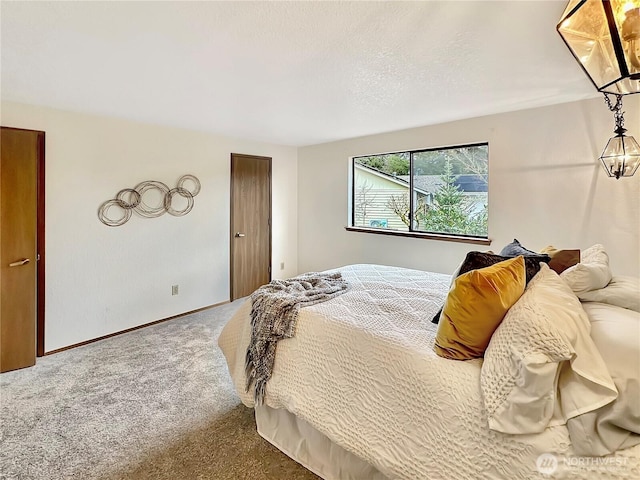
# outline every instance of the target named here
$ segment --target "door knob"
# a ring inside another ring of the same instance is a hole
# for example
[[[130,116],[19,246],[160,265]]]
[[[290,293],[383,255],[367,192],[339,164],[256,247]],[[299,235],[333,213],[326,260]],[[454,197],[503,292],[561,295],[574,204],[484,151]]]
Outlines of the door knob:
[[[245,234],[244,233],[236,232],[235,237],[245,237]]]
[[[26,258],[25,259],[11,263],[10,262],[9,267],[13,267],[22,266],[28,264],[30,261],[30,259]]]

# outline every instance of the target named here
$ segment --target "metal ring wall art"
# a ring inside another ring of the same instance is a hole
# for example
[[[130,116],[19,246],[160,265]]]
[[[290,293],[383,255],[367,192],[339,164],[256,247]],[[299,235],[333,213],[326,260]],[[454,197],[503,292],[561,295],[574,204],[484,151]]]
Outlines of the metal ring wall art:
[[[105,225],[114,227],[124,225],[131,217],[134,211],[139,215],[146,218],[155,218],[167,213],[174,216],[183,216],[189,213],[194,205],[194,198],[200,192],[201,184],[196,176],[188,174],[180,177],[175,188],[170,189],[167,185],[162,182],[153,180],[141,182],[132,189],[126,188],[119,191],[114,198],[104,202],[98,209],[98,218]],[[174,208],[174,199],[184,199],[178,208]]]

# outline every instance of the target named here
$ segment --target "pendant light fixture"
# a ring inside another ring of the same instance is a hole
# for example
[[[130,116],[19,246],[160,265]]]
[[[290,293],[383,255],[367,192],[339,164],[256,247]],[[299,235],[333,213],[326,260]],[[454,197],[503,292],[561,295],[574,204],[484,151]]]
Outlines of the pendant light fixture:
[[[640,163],[640,147],[634,137],[625,135],[622,101],[624,95],[640,93],[640,0],[570,0],[557,26],[557,30],[572,53],[598,91],[603,93],[608,107],[614,113],[615,125],[615,136],[610,138],[602,154],[599,158],[608,176],[617,178],[632,176],[636,171]],[[612,103],[610,96],[615,96],[616,102]]]
[[[640,164],[640,146],[634,138],[635,137],[625,135],[624,121],[622,107],[622,95],[618,94],[615,96],[616,100],[615,104],[612,103],[609,94],[604,93],[606,103],[610,110],[614,113],[615,125],[615,136],[610,138],[600,158],[600,160],[608,176],[617,178],[633,176]]]
[[[598,91],[624,95],[640,92],[640,0],[570,0],[556,29],[572,53]]]

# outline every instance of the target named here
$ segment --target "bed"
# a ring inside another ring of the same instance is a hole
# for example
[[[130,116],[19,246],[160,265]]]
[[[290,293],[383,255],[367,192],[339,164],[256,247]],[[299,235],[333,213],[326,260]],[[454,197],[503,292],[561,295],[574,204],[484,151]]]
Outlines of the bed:
[[[565,422],[551,422],[543,431],[533,434],[506,434],[489,429],[487,414],[480,386],[483,359],[457,361],[439,357],[433,350],[438,326],[430,321],[442,306],[451,285],[451,275],[380,265],[351,265],[337,269],[350,285],[347,292],[330,300],[300,310],[295,336],[279,342],[272,376],[267,385],[263,404],[256,406],[253,391],[246,391],[245,358],[251,335],[251,301],[247,300],[223,329],[219,341],[240,399],[248,407],[255,407],[256,422],[259,434],[307,468],[326,480],[442,479],[447,478],[486,479],[573,478],[640,478],[640,444],[595,459],[575,454]]]

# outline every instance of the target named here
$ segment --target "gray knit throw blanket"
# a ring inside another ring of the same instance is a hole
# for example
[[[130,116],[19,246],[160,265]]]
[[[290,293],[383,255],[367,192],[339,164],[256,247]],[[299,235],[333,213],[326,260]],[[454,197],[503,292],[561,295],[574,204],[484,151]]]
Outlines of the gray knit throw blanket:
[[[255,384],[255,402],[259,405],[263,403],[266,384],[272,374],[278,340],[294,337],[299,309],[330,299],[345,292],[348,286],[340,273],[308,273],[288,280],[274,280],[256,290],[251,296],[252,303],[251,318],[252,333],[250,343],[247,349],[245,365],[247,391]]]

